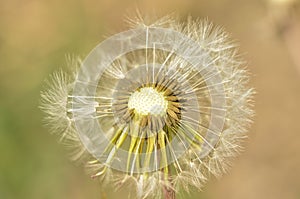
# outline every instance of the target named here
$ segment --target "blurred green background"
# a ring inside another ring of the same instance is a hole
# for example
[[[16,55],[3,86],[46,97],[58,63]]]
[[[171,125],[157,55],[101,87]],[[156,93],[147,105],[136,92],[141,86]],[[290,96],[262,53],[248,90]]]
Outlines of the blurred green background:
[[[124,16],[133,12],[137,6],[143,13],[150,13],[154,11],[161,15],[174,12],[181,16],[207,17],[217,24],[224,26],[241,45],[241,51],[249,64],[249,69],[253,75],[250,84],[257,89],[255,122],[250,130],[245,152],[234,161],[232,170],[219,180],[211,179],[201,193],[193,193],[189,198],[218,199],[216,198],[242,199],[300,199],[300,124],[300,13],[299,2],[294,0],[180,0],[141,0],[137,1],[123,0],[22,0],[0,0],[0,199],[100,199],[105,198],[99,189],[100,185],[86,175],[81,167],[76,166],[68,160],[66,152],[42,125],[42,112],[38,109],[39,95],[45,78],[56,69],[66,66],[65,55],[69,54],[84,57],[106,36],[125,30]],[[123,192],[114,193],[107,189],[107,198],[125,198]]]

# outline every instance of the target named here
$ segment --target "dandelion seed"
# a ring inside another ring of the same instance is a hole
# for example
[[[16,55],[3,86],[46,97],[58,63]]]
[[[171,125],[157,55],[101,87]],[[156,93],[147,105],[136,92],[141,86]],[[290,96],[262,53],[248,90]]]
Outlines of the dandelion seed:
[[[236,156],[241,148],[240,144],[244,139],[253,114],[251,103],[254,91],[246,86],[248,78],[242,62],[238,57],[235,45],[231,43],[227,34],[220,27],[215,27],[206,21],[188,19],[184,25],[169,17],[165,17],[147,26],[140,17],[136,20],[129,20],[133,29],[109,37],[95,48],[81,64],[81,68],[76,73],[76,78],[70,78],[61,71],[52,75],[49,88],[41,93],[42,101],[41,107],[47,115],[45,119],[52,125],[52,131],[61,135],[61,141],[78,149],[74,159],[85,159],[93,178],[101,178],[103,183],[113,183],[119,187],[127,185],[134,185],[136,198],[174,198],[180,189],[189,192],[190,187],[201,188],[211,174],[218,176],[227,171],[230,159]]]

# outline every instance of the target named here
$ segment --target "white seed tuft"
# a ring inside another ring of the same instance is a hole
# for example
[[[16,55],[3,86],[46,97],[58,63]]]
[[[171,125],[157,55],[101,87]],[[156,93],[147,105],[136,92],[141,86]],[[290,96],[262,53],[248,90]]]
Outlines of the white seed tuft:
[[[189,192],[192,186],[200,190],[211,175],[218,177],[229,170],[231,160],[242,150],[242,143],[247,136],[247,130],[252,122],[254,89],[248,86],[249,81],[245,63],[240,57],[236,45],[222,28],[215,26],[206,20],[188,18],[184,24],[170,15],[153,22],[146,22],[139,14],[136,18],[128,20],[131,30],[112,36],[96,47],[77,70],[77,62],[73,62],[75,73],[69,76],[61,70],[53,74],[46,83],[48,88],[41,92],[41,109],[46,113],[45,120],[50,127],[51,132],[60,136],[60,140],[69,147],[74,148],[73,159],[85,159],[86,167],[93,178],[99,178],[103,184],[113,184],[116,188],[127,187],[132,191],[130,197],[143,198],[156,198],[169,197],[182,191]]]

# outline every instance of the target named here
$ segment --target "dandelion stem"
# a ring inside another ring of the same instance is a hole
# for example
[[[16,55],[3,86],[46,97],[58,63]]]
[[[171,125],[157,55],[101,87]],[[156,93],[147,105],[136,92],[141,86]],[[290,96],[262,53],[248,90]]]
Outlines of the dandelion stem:
[[[175,191],[173,189],[169,188],[165,185],[163,187],[163,194],[165,199],[175,199],[176,198]]]

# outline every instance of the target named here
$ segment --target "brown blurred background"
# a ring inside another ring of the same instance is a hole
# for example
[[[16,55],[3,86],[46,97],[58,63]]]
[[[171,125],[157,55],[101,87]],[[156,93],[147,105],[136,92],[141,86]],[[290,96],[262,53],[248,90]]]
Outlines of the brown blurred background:
[[[300,199],[300,193],[300,2],[293,0],[148,0],[131,1],[127,0],[54,0],[50,1],[38,0],[0,0],[0,199],[104,199],[98,183],[92,180],[84,173],[82,168],[76,166],[68,160],[66,151],[57,142],[55,137],[50,135],[41,123],[42,114],[38,109],[39,95],[44,79],[57,68],[65,66],[65,54],[84,56],[106,36],[125,30],[124,15],[133,12],[137,6],[144,13],[150,13],[154,11],[161,15],[174,12],[181,16],[207,17],[215,23],[224,26],[241,45],[240,49],[249,64],[249,69],[253,75],[251,84],[257,91],[255,108],[256,112],[255,122],[250,130],[245,152],[234,161],[231,171],[219,180],[211,179],[201,193],[194,193],[186,198],[216,199],[220,198],[233,199]],[[106,198],[124,198],[124,191],[115,193],[106,189]]]

